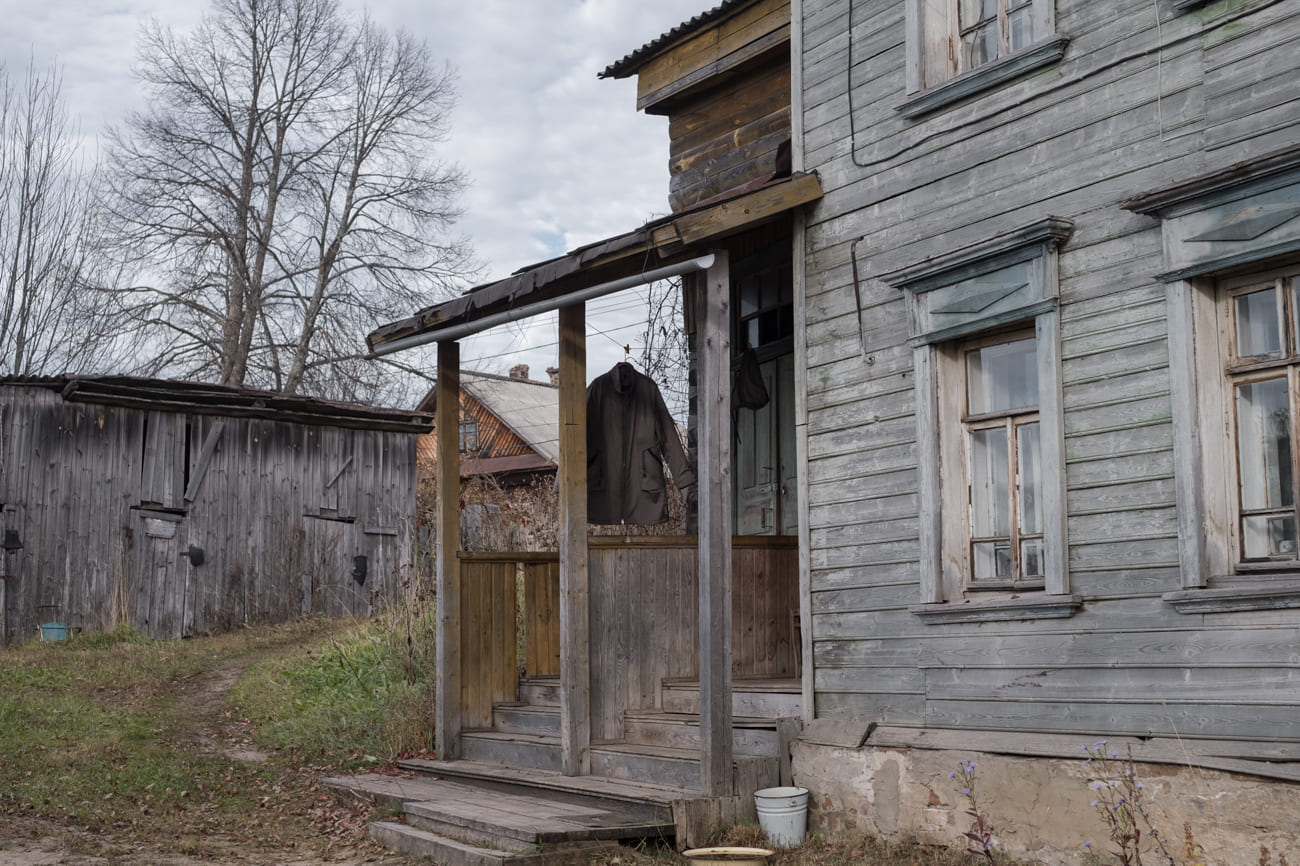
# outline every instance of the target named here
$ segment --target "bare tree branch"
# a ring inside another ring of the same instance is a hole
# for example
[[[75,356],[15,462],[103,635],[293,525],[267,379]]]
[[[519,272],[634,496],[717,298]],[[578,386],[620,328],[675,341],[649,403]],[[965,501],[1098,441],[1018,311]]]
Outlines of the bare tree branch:
[[[363,335],[377,325],[444,296],[474,268],[466,241],[450,234],[459,215],[456,203],[466,181],[459,170],[434,160],[431,147],[446,137],[454,83],[450,73],[433,68],[424,45],[341,14],[335,0],[215,0],[207,16],[188,37],[154,24],[145,31],[138,71],[151,93],[150,107],[110,134],[114,222],[123,248],[160,280],[152,291],[123,293],[134,321],[162,329],[153,337],[163,369],[194,378],[364,400],[384,387],[383,369],[359,360]]]

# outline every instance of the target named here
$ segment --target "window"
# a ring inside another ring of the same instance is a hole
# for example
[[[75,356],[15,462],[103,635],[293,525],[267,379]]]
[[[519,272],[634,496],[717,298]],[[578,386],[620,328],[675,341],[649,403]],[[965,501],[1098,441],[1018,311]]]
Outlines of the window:
[[[1221,311],[1229,338],[1225,370],[1233,418],[1229,428],[1235,438],[1236,559],[1242,567],[1297,563],[1296,465],[1292,447],[1300,388],[1300,349],[1297,345],[1300,279],[1296,274],[1284,274],[1262,283],[1248,280],[1245,286],[1233,289],[1230,282],[1221,287]]]
[[[461,454],[474,452],[479,449],[479,445],[477,425],[477,421],[462,421],[459,426],[459,450]]]
[[[963,422],[970,545],[969,563],[970,589],[996,589],[1043,588],[1043,518],[1041,508],[1041,447],[1038,416],[1038,360],[1035,336],[963,348],[966,400]]]
[[[918,117],[1061,59],[1069,41],[1055,34],[1054,0],[907,0],[907,88],[911,98],[897,109],[908,118]]]
[[[929,623],[1070,616],[1080,602],[1069,593],[1066,549],[1056,250],[1069,236],[1073,224],[1059,218],[1050,218],[981,243],[928,259],[921,264],[885,275],[885,280],[906,292],[914,353],[922,599],[911,611]]]
[[[1292,147],[1253,160],[1247,168],[1237,165],[1123,201],[1124,209],[1160,218],[1164,271],[1157,276],[1166,286],[1181,588],[1164,593],[1164,600],[1182,613],[1199,614],[1300,607],[1300,552],[1296,551],[1298,530],[1296,433],[1300,407],[1300,148]]]

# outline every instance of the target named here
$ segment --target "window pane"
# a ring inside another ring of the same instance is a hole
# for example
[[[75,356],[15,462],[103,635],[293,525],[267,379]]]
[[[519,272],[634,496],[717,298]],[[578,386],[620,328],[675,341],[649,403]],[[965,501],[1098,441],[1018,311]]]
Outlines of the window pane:
[[[1021,542],[1021,554],[1020,563],[1022,580],[1043,579],[1045,575],[1043,565],[1043,539],[1029,539]]]
[[[1009,33],[1008,34],[1009,50],[1014,52],[1030,45],[1033,40],[1033,8],[1032,3],[1026,3],[1022,6],[1010,12],[1008,18]]]
[[[1016,426],[1019,520],[1019,532],[1024,535],[1038,534],[1042,532],[1041,483],[1041,451],[1038,423]]]
[[[968,412],[975,415],[1032,408],[1038,405],[1038,380],[1036,339],[1028,339],[988,346],[966,353],[967,370]]]
[[[978,542],[973,545],[973,558],[974,576],[975,580],[990,579],[1010,580],[1012,576],[1011,563],[1011,550],[1009,541],[998,541],[996,542]]]
[[[997,58],[999,53],[999,35],[996,19],[991,23],[967,32],[962,36],[964,69],[972,69],[978,67]]]
[[[1278,307],[1278,294],[1273,288],[1236,296],[1235,300],[1237,353],[1238,357],[1253,357],[1278,354],[1282,351],[1281,318]]]
[[[1238,452],[1242,509],[1255,510],[1292,507],[1293,502],[1290,421],[1286,379],[1281,378],[1237,385],[1236,394]]]
[[[1008,484],[1009,471],[1006,428],[971,430],[971,492],[971,517],[972,535],[976,538],[1010,537],[1009,507],[1010,503]]]
[[[1296,529],[1294,515],[1258,515],[1243,517],[1243,554],[1245,559],[1259,559],[1296,558]]]
[[[980,23],[996,18],[998,10],[998,0],[960,0],[959,12],[960,16],[960,28],[966,29]]]

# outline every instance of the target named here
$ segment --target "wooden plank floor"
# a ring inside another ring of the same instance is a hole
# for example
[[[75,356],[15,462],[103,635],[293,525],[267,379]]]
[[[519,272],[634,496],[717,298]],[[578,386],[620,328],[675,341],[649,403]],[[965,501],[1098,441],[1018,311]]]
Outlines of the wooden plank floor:
[[[497,783],[467,779],[452,780],[423,776],[365,775],[327,779],[325,784],[335,791],[345,791],[402,811],[416,819],[428,819],[463,827],[466,831],[504,836],[529,845],[594,840],[612,840],[672,835],[673,825],[655,805],[596,798],[568,792],[524,787],[510,787]]]

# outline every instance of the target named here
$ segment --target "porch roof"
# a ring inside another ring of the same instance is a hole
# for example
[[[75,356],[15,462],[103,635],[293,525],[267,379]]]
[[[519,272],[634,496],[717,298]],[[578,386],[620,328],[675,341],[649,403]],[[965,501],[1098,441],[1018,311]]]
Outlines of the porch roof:
[[[817,174],[799,172],[782,176],[771,174],[702,202],[690,208],[647,223],[635,229],[580,248],[560,257],[521,269],[505,279],[474,287],[460,297],[422,309],[410,317],[380,326],[365,338],[373,356],[399,349],[392,344],[453,326],[468,325],[483,318],[544,301],[555,300],[594,286],[687,261],[724,237],[775,219],[787,211],[822,197],[821,184]]]

